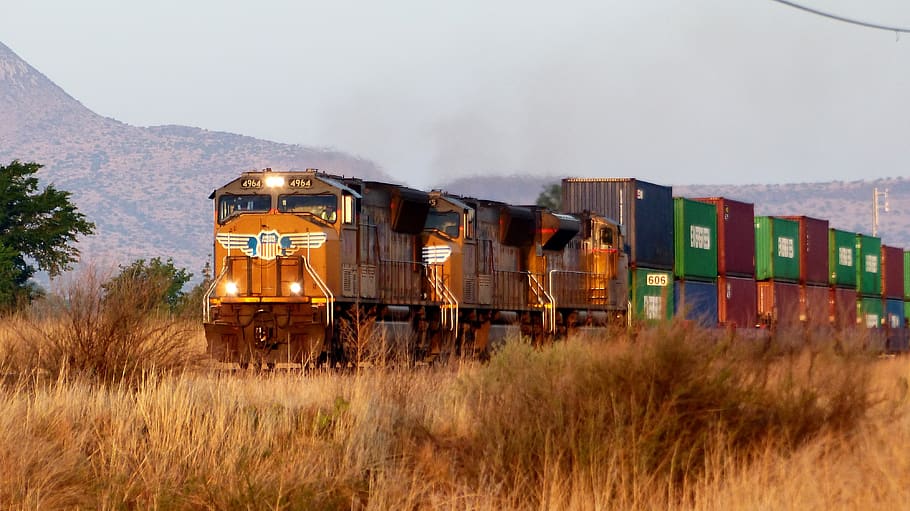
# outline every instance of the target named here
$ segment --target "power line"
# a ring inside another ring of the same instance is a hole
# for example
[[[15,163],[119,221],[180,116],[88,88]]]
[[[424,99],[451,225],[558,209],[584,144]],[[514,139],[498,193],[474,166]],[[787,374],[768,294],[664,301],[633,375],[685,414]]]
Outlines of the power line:
[[[786,0],[771,0],[810,13],[839,21],[869,28],[901,33],[910,33],[910,28],[899,27],[882,25],[854,19],[825,12]]]

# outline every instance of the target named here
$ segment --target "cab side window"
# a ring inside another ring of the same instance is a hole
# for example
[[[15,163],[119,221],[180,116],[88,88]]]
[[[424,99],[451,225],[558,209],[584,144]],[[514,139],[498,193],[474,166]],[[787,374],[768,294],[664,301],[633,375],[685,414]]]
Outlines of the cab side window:
[[[612,247],[614,242],[613,230],[608,227],[601,227],[600,232],[600,242],[602,245]]]

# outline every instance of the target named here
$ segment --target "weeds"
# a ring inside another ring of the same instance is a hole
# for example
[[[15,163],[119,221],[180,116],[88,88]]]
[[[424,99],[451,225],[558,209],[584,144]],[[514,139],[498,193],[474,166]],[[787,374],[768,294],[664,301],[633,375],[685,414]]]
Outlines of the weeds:
[[[910,419],[906,414],[907,359],[875,360],[857,348],[864,341],[799,331],[790,339],[732,339],[720,333],[673,325],[607,339],[574,339],[537,349],[517,341],[507,343],[488,363],[404,369],[376,366],[364,371],[221,375],[191,371],[172,374],[160,365],[143,365],[133,358],[150,352],[138,351],[105,369],[82,369],[89,374],[134,374],[131,385],[97,385],[89,378],[59,378],[49,385],[11,384],[0,393],[0,502],[12,508],[524,509],[689,509],[804,508],[816,498],[819,510],[834,507],[894,508],[910,493],[903,489],[910,467],[900,454],[910,447]],[[101,333],[116,308],[74,322],[85,330],[91,317]],[[67,353],[67,368],[95,358]],[[0,332],[0,339],[19,338],[19,326]],[[35,360],[56,360],[61,354],[50,349]],[[50,319],[73,322],[71,311]],[[132,334],[139,344],[159,338]],[[35,315],[15,320],[37,324]],[[50,343],[51,329],[37,340]],[[119,340],[94,332],[95,339]]]
[[[796,449],[819,435],[853,431],[869,408],[868,365],[859,356],[795,352],[786,357],[751,347],[737,353],[724,348],[706,332],[678,327],[646,330],[633,342],[624,339],[611,343],[569,342],[541,352],[513,342],[471,383],[477,425],[476,458],[489,460],[485,475],[515,486],[514,491],[547,500],[540,492],[550,474],[581,475],[588,479],[597,479],[591,471],[610,467],[615,477],[609,482],[610,494],[638,504],[639,495],[650,495],[658,488],[684,489],[704,474],[713,450],[720,448],[729,457],[746,460],[769,445],[782,450]],[[808,363],[823,355],[824,363]],[[517,472],[524,476],[521,480],[510,477]]]

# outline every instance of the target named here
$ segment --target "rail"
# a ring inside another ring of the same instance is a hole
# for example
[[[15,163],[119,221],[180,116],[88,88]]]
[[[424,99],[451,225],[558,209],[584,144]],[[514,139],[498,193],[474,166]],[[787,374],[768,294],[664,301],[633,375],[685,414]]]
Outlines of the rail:
[[[439,265],[424,265],[426,278],[432,287],[436,295],[442,303],[440,308],[441,314],[441,319],[444,326],[448,326],[451,331],[457,332],[458,328],[458,314],[459,304],[457,299],[448,287],[438,275]]]
[[[380,268],[377,279],[377,296],[382,300],[419,300],[421,283],[424,277],[420,275],[420,270],[426,271],[426,265],[422,262],[410,260],[384,259],[380,258],[377,263]]]
[[[323,294],[326,300],[326,325],[330,327],[333,323],[334,315],[334,295],[324,281],[312,267],[309,262],[309,248],[308,251],[308,257],[302,258],[304,265],[304,269],[319,289]]]
[[[580,306],[609,304],[611,299],[609,286],[611,279],[606,275],[598,273],[569,270],[554,269],[549,271],[548,284],[548,290],[563,306],[576,307]],[[567,277],[575,277],[567,280],[560,279],[561,284],[557,283],[555,278],[558,274]]]
[[[210,299],[220,281],[224,278],[228,268],[227,259],[225,256],[225,260],[222,266],[222,270],[219,274],[213,281],[204,295],[203,300],[203,317],[204,323],[209,323],[211,319],[211,306]]]
[[[556,332],[556,303],[555,299],[541,284],[534,274],[527,272],[530,288],[532,292],[537,300],[539,305],[543,308],[542,319],[544,332]]]

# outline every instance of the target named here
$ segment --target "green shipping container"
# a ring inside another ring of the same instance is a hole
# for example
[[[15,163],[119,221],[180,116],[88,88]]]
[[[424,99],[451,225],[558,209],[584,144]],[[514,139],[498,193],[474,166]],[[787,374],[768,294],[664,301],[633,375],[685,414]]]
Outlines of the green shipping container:
[[[713,204],[701,202],[683,198],[674,198],[675,261],[674,270],[676,276],[683,279],[693,278],[711,280],[717,277],[717,213],[716,208]]]
[[[868,328],[878,328],[882,325],[883,311],[883,306],[882,299],[878,297],[860,297],[857,301],[857,323]]]
[[[799,222],[774,217],[760,216],[755,218],[756,280],[767,280],[771,279],[785,281],[797,282],[800,276],[799,245]]]
[[[834,229],[829,229],[829,283],[834,286],[856,289],[857,275],[856,260],[856,233]]]
[[[881,296],[881,238],[869,236],[861,234],[857,234],[855,239],[856,253],[856,275],[857,273],[856,281],[858,294]]]
[[[906,318],[910,318],[910,301],[904,301],[904,317]]]
[[[632,306],[632,316],[633,320],[650,322],[668,320],[672,319],[674,308],[673,300],[674,294],[674,281],[672,271],[643,268],[635,268],[630,271]]]
[[[910,251],[904,251],[904,299],[910,299]],[[910,317],[910,316],[905,315],[905,317]]]

